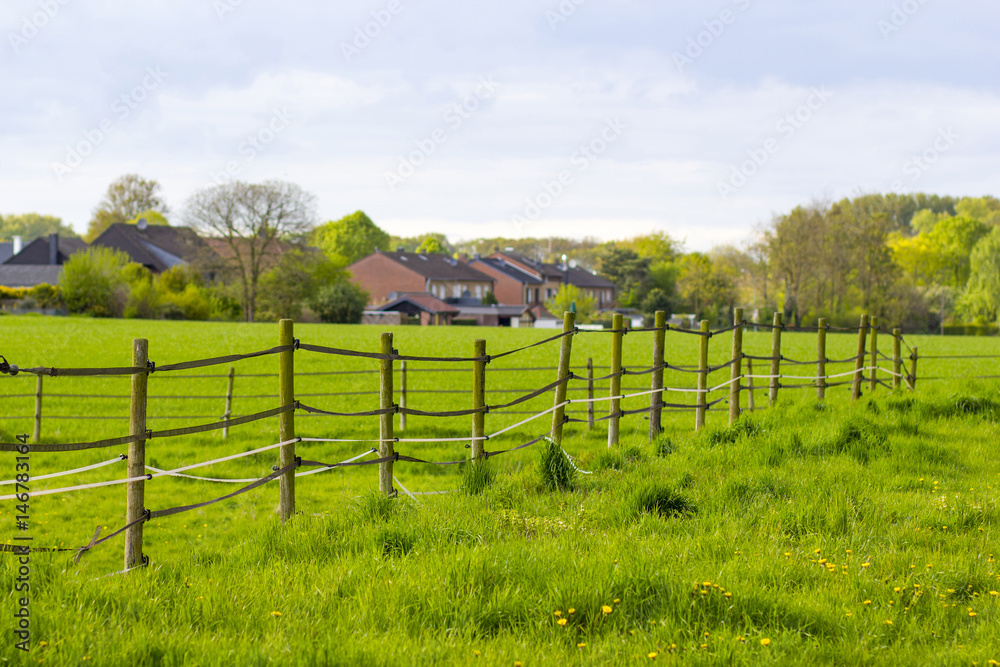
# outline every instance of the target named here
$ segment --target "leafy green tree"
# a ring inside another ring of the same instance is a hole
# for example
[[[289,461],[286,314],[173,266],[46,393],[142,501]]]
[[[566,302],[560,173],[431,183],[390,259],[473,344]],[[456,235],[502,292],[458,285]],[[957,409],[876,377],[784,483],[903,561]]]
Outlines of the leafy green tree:
[[[61,218],[33,213],[0,216],[0,239],[9,240],[14,236],[22,236],[23,243],[26,244],[40,237],[55,233],[63,237],[77,238],[78,236],[72,228],[63,224]]]
[[[498,301],[496,297],[492,291],[487,291],[484,296],[482,302],[483,306],[492,305],[498,305]]]
[[[985,322],[997,321],[1000,316],[1000,228],[994,228],[987,236],[980,240],[971,253],[970,264],[970,279],[960,302],[960,309],[970,318]]]
[[[59,282],[59,286],[68,309],[72,313],[84,313],[99,317],[110,317],[120,315],[124,308],[127,291],[123,270],[130,260],[125,253],[105,247],[98,246],[74,253],[66,263]]]
[[[956,206],[956,215],[969,218],[975,219],[992,226],[1000,226],[1000,200],[992,196],[986,196],[978,198],[966,197],[960,200]]]
[[[615,244],[610,244],[605,251],[601,263],[601,273],[615,284],[619,290],[619,303],[626,307],[639,307],[653,283],[650,273],[650,259],[639,256],[635,251],[628,248],[619,247]]]
[[[389,244],[385,248],[379,246],[380,249],[384,249],[395,251],[401,248],[406,252],[416,252],[421,245],[430,239],[434,239],[440,245],[440,249],[431,252],[440,252],[451,254],[455,252],[455,248],[448,242],[446,235],[439,233],[430,233],[427,234],[409,237],[390,236]]]
[[[970,254],[980,239],[990,231],[990,227],[979,220],[962,216],[955,216],[941,219],[928,235],[928,243],[932,251],[936,256],[936,266],[938,270],[938,282],[956,288],[964,287],[969,278],[970,264]]]
[[[299,249],[294,249],[283,254],[279,263],[260,278],[259,319],[275,321],[284,318],[297,319],[301,317],[303,308],[310,295],[321,287],[344,277],[344,271],[336,267],[321,253]]]
[[[433,236],[427,236],[417,248],[416,252],[434,254],[441,253],[445,253],[446,249],[439,239]]]
[[[322,249],[329,259],[340,266],[346,266],[372,254],[377,249],[390,250],[390,235],[380,228],[363,212],[359,210],[336,221],[330,221],[318,227],[313,231],[312,240],[314,245]]]
[[[110,184],[103,198],[94,212],[85,239],[89,244],[112,224],[125,222],[137,218],[144,212],[154,211],[164,215],[170,211],[159,194],[160,185],[156,180],[143,178],[135,174],[127,174]]]
[[[657,311],[664,311],[668,317],[672,314],[673,303],[670,297],[663,290],[658,287],[654,287],[647,294],[641,305],[642,311],[647,314],[653,314]]]
[[[341,324],[356,324],[361,322],[368,297],[366,293],[348,280],[343,279],[333,283],[322,286],[309,301],[309,306],[322,322]]]
[[[588,321],[594,313],[595,299],[588,296],[577,287],[573,285],[564,283],[553,297],[545,303],[545,308],[558,317],[561,317],[563,313],[569,311],[575,305],[577,316],[577,321]]]

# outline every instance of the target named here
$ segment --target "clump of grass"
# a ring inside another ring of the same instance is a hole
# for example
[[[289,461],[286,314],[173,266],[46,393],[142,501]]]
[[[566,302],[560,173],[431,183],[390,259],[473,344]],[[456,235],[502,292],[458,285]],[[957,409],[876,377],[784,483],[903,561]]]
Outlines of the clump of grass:
[[[657,457],[666,457],[676,452],[677,448],[671,437],[666,433],[662,432],[655,437],[653,444],[653,451]]]
[[[828,452],[838,454],[847,454],[862,464],[867,464],[874,457],[888,453],[889,449],[888,436],[884,427],[860,416],[851,416],[841,423],[832,439],[827,442],[824,448]]]
[[[944,415],[949,417],[968,416],[981,416],[988,419],[995,420],[1000,414],[1000,404],[993,400],[985,397],[971,395],[953,394],[948,397],[941,410]]]
[[[550,438],[546,437],[540,450],[539,465],[539,473],[543,487],[548,490],[573,490],[575,481],[576,470],[564,453],[560,445]]]
[[[383,527],[376,536],[376,541],[383,556],[390,557],[399,557],[408,554],[413,548],[416,541],[414,536],[394,527]]]
[[[479,459],[481,460],[466,463],[463,467],[463,476],[461,486],[462,490],[468,495],[472,496],[479,495],[492,485],[496,477],[496,473],[488,459]]]
[[[646,457],[638,447],[629,447],[623,450],[606,450],[600,453],[594,465],[596,470],[621,470],[630,464],[643,461]]]
[[[355,503],[357,515],[364,521],[372,523],[378,523],[387,521],[394,513],[397,509],[398,505],[393,498],[384,495],[376,490],[374,490],[358,498]]]
[[[517,509],[523,504],[525,496],[523,488],[508,479],[500,483],[493,484],[489,490],[487,496],[489,507],[494,510],[512,510]]]
[[[731,444],[743,439],[750,439],[764,433],[763,425],[747,414],[743,414],[733,425],[719,427],[708,431],[706,437],[709,443],[713,445],[727,444]]]
[[[690,516],[697,511],[694,502],[670,485],[659,481],[647,482],[636,489],[622,506],[623,518],[627,520],[633,520],[644,514],[654,515],[666,518]]]

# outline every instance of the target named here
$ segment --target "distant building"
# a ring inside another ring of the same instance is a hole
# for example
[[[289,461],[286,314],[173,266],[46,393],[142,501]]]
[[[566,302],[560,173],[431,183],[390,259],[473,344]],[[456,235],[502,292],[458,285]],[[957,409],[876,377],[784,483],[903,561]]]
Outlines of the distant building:
[[[95,239],[91,245],[111,248],[126,253],[131,261],[143,265],[153,273],[158,274],[178,265],[192,264],[201,267],[213,256],[208,244],[193,230],[187,227],[174,227],[154,225],[144,226],[123,223],[115,223],[110,226]]]
[[[457,307],[450,305],[426,292],[404,293],[393,292],[387,303],[369,310],[365,314],[378,313],[400,313],[402,317],[409,318],[418,317],[422,326],[439,325],[451,325],[453,318],[461,312]],[[406,324],[405,320],[399,321]]]
[[[521,301],[506,301],[498,296],[500,303],[518,303],[528,305],[545,302],[553,298],[563,284],[574,285],[594,300],[595,309],[599,310],[614,307],[617,288],[613,283],[602,277],[578,267],[540,262],[510,251],[500,251],[484,259],[474,259],[469,263],[495,277],[498,282],[498,290],[503,289],[509,299],[519,289]]]
[[[495,282],[493,278],[445,254],[397,252],[384,252],[376,250],[376,252],[348,266],[353,282],[369,293],[369,304],[380,305],[388,300],[391,293],[426,293],[441,301],[468,298],[482,300],[486,293],[493,290]]]
[[[47,237],[37,238],[25,246],[20,251],[8,257],[0,266],[0,285],[7,287],[33,287],[40,284],[56,285],[62,272],[62,265],[75,253],[86,248],[87,244],[83,240],[75,238],[60,238],[58,234],[52,234]],[[14,250],[15,242],[10,250]]]

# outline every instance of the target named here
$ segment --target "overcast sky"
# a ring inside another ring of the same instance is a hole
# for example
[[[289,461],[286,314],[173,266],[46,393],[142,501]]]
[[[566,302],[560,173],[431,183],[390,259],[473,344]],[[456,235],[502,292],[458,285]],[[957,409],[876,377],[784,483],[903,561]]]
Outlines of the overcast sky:
[[[926,0],[508,0],[488,3],[435,0],[355,0],[351,2],[236,0],[3,0],[0,11],[0,213],[38,212],[60,216],[81,233],[110,181],[130,171],[161,182],[174,224],[182,224],[184,203],[194,191],[228,179],[293,181],[317,196],[321,221],[362,209],[388,232],[409,236],[439,230],[454,240],[485,236],[593,236],[606,240],[663,229],[695,251],[746,239],[755,225],[802,202],[873,192],[931,192],[956,195],[1000,194],[1000,11],[995,2]]]

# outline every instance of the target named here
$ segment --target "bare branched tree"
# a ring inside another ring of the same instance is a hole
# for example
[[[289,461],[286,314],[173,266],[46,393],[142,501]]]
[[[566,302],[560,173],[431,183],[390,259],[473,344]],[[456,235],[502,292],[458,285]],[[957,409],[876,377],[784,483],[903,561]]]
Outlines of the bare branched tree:
[[[220,255],[224,263],[234,271],[242,286],[244,316],[247,322],[254,321],[259,277],[273,263],[275,255],[280,254],[280,242],[294,239],[308,232],[315,223],[315,197],[294,184],[280,181],[270,181],[260,184],[251,184],[237,181],[200,190],[187,201],[184,216],[186,223],[206,236],[221,240]]]

